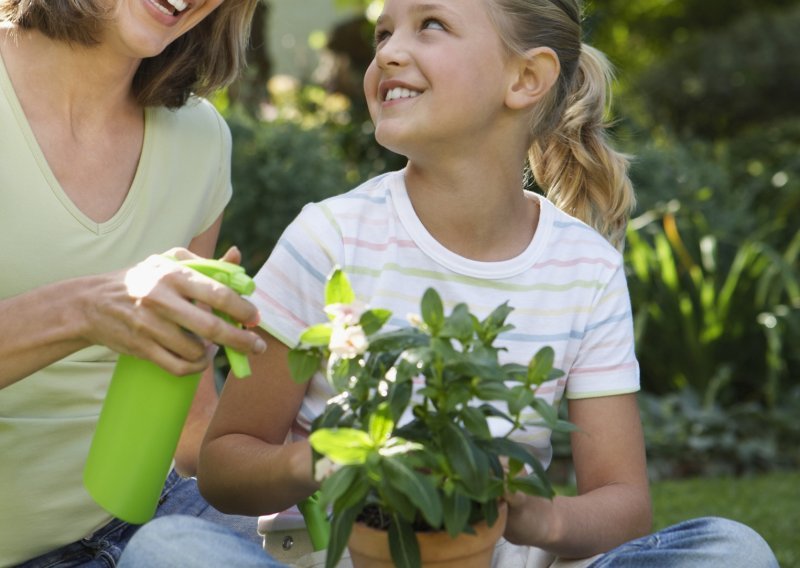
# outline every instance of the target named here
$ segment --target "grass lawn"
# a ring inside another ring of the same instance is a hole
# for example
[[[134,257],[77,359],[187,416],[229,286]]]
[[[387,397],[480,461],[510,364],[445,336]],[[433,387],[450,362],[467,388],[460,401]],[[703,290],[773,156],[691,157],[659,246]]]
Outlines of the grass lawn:
[[[650,486],[654,509],[654,528],[658,530],[681,521],[704,516],[717,516],[739,521],[751,527],[761,534],[772,548],[782,568],[800,568],[800,471],[794,472],[783,472],[744,478],[701,478],[655,482]],[[567,495],[574,494],[574,486],[558,486],[556,492]]]
[[[782,568],[791,568],[800,566],[800,483],[800,472],[783,472],[748,478],[704,478],[656,482],[651,487],[655,518],[655,528],[659,529],[686,519],[703,516],[720,516],[739,521],[758,531],[771,546]]]

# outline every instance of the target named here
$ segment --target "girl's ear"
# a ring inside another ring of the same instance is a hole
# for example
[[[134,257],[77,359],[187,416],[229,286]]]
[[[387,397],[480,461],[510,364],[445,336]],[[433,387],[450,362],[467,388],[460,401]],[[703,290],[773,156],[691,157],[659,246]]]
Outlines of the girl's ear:
[[[515,75],[509,87],[506,97],[506,104],[510,109],[521,110],[533,105],[545,96],[556,82],[560,72],[560,64],[557,54],[549,47],[538,47],[530,50],[524,55],[517,58],[518,64],[511,70]]]

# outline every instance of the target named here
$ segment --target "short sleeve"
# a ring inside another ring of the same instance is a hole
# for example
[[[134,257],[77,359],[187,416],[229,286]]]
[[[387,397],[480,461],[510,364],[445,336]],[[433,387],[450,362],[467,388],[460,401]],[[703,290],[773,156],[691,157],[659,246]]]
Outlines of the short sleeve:
[[[580,344],[580,350],[570,371],[566,389],[566,398],[571,399],[616,395],[639,391],[639,367],[635,354],[632,312],[626,279],[621,262],[606,285],[598,295],[584,331],[584,337]]]
[[[322,204],[308,204],[285,230],[268,259],[255,276],[256,290],[250,299],[260,311],[261,327],[288,346],[294,347],[302,331],[310,325],[326,320],[324,309],[324,287],[328,276],[335,266],[344,264],[341,232],[333,217]]]

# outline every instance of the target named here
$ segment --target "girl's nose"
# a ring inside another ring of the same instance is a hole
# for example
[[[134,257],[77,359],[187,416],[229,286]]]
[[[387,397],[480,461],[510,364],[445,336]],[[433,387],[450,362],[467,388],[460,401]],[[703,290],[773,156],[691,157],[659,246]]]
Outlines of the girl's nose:
[[[375,59],[379,67],[383,68],[395,66],[401,66],[407,63],[409,59],[409,54],[408,43],[397,31],[390,36],[382,41],[377,48]]]

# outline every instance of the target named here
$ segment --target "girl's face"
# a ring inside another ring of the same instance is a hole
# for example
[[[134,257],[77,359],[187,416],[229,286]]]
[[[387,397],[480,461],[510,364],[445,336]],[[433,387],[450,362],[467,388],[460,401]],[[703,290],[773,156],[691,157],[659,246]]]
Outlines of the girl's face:
[[[498,114],[504,111],[504,99],[511,75],[513,58],[504,47],[489,16],[486,0],[387,0],[376,27],[376,53],[364,77],[365,96],[376,130],[376,138],[383,146],[410,158],[411,154],[431,156],[430,151],[471,147],[471,141],[485,138],[496,125]]]
[[[116,0],[117,9],[114,20],[115,24],[107,38],[111,42],[118,43],[126,53],[137,58],[151,57],[159,54],[171,43],[199,23],[225,0]]]

